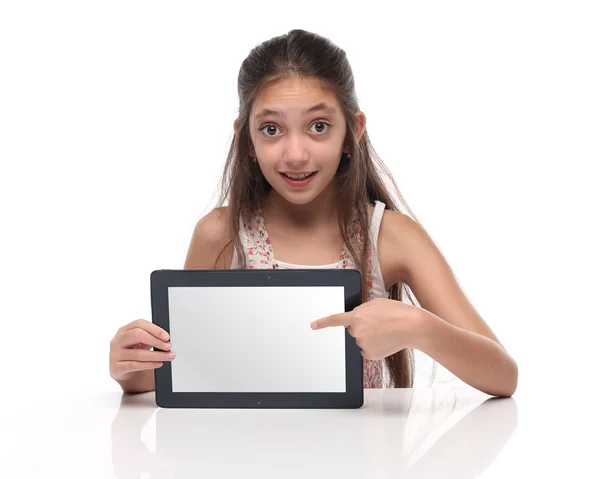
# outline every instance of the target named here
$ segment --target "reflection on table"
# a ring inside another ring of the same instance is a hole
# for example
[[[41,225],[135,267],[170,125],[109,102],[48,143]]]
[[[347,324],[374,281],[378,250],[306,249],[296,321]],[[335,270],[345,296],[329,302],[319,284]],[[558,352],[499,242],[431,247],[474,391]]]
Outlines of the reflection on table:
[[[142,473],[155,477],[200,477],[203,473],[215,477],[358,477],[362,478],[385,477],[419,478],[424,477],[477,477],[495,460],[517,427],[518,417],[514,398],[491,398],[468,387],[441,389],[393,389],[365,390],[365,405],[360,409],[349,410],[321,409],[163,409],[155,407],[154,394],[124,395],[112,425],[112,449],[114,472],[116,478],[139,478]],[[155,452],[142,439],[142,429],[154,422],[150,434],[155,438]]]

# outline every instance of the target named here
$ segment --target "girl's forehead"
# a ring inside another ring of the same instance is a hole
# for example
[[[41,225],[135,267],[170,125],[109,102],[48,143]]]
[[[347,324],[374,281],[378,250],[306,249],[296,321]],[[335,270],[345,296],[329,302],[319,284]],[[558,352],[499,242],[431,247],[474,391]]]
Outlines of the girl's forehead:
[[[276,110],[283,114],[300,114],[312,107],[321,104],[335,111],[329,111],[333,114],[341,109],[335,94],[322,80],[308,77],[291,77],[268,85],[261,93],[254,103],[253,108],[253,114],[258,114],[266,110]]]

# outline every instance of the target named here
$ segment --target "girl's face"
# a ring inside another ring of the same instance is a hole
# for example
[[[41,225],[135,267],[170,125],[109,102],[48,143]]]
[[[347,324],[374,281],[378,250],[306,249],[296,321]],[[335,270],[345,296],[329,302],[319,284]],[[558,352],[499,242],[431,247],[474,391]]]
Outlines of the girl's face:
[[[343,144],[346,133],[346,122],[340,105],[334,93],[324,88],[322,83],[317,79],[302,77],[293,77],[267,87],[255,101],[250,118],[250,134],[254,150],[253,155],[257,160],[263,174],[274,190],[291,203],[304,204],[311,202],[325,190],[331,182],[336,172],[343,152],[349,152],[348,146]]]

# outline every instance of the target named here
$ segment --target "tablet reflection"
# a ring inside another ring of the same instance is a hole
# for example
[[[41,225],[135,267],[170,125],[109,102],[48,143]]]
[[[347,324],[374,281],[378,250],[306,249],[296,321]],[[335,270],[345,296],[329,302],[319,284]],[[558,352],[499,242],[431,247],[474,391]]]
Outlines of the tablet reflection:
[[[433,477],[477,477],[496,459],[516,428],[518,420],[516,402],[511,398],[486,398],[465,389],[459,388],[450,390],[423,389],[419,390],[403,389],[366,391],[365,407],[356,410],[264,409],[156,409],[153,393],[141,395],[123,395],[121,405],[112,424],[112,448],[115,478],[138,478],[144,472],[151,477],[189,477],[207,473],[220,477],[252,477],[252,472],[264,477],[406,477],[410,478]],[[156,452],[151,452],[141,438],[141,431],[155,413],[156,423]]]

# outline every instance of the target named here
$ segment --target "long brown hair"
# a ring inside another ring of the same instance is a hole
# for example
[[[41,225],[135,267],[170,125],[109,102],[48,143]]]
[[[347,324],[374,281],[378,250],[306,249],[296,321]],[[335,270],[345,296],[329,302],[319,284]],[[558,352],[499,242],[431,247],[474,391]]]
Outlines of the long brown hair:
[[[350,146],[350,156],[343,154],[335,178],[339,203],[339,226],[345,242],[357,266],[363,273],[363,291],[366,291],[368,260],[367,253],[371,247],[369,234],[365,234],[359,247],[353,240],[350,227],[353,214],[357,214],[362,231],[368,231],[368,204],[377,200],[383,202],[389,210],[400,211],[397,203],[383,181],[387,179],[400,203],[411,217],[420,224],[404,200],[391,174],[373,149],[366,129],[358,141],[355,135],[356,125],[355,114],[359,109],[351,66],[344,51],[329,40],[316,34],[296,29],[286,34],[272,38],[253,48],[241,66],[238,78],[239,112],[238,119],[238,130],[231,142],[220,186],[219,207],[228,203],[228,226],[231,237],[228,247],[233,242],[233,252],[242,268],[247,267],[239,234],[239,219],[242,208],[257,209],[271,187],[263,175],[257,163],[250,158],[253,151],[249,129],[251,109],[255,100],[265,88],[275,82],[294,76],[318,78],[332,88],[342,108],[346,120],[347,132],[344,144]],[[391,380],[391,387],[412,387],[414,378],[414,357],[412,349],[404,349],[386,358]],[[416,305],[409,287],[403,283],[397,283],[390,288],[390,298],[401,301],[403,292],[412,304]]]

